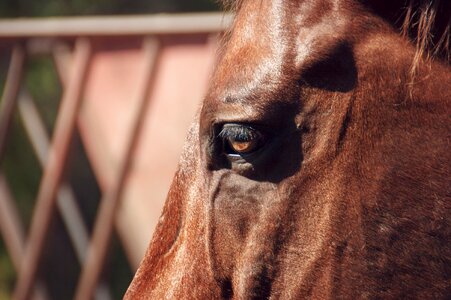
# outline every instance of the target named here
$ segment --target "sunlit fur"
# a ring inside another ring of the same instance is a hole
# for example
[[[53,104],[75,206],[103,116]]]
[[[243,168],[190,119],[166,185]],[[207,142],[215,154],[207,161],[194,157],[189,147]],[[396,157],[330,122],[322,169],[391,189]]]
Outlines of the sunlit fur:
[[[125,297],[129,299],[395,299],[447,299],[450,295],[451,254],[450,125],[451,73],[446,49],[449,42],[449,29],[436,31],[434,25],[447,23],[436,10],[437,2],[412,1],[406,12],[402,1],[312,0],[242,0],[235,3],[236,19],[223,47],[201,110],[192,127],[160,220],[149,248]],[[218,143],[217,135],[226,124],[247,124],[267,138],[257,154],[240,160],[230,159]],[[414,41],[415,31],[434,33],[438,38],[426,43]],[[397,15],[428,19],[429,25],[399,22]],[[398,22],[408,31],[403,35]]]

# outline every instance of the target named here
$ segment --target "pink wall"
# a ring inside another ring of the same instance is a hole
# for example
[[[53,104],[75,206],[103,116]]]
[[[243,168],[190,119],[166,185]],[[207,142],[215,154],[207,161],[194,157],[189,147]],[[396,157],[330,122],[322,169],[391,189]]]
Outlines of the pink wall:
[[[140,91],[147,85],[151,86],[143,127],[127,179],[116,224],[119,233],[132,266],[137,267],[147,247],[159,216],[170,184],[176,168],[186,133],[204,95],[214,60],[217,38],[216,34],[170,35],[157,37],[160,47],[157,55],[153,78],[146,82],[145,73],[148,66],[145,62],[146,55],[142,47],[142,40],[131,38],[119,40],[108,40],[98,43],[91,65],[79,125],[88,156],[103,191],[111,184],[112,178],[126,145],[127,137],[138,107]]]

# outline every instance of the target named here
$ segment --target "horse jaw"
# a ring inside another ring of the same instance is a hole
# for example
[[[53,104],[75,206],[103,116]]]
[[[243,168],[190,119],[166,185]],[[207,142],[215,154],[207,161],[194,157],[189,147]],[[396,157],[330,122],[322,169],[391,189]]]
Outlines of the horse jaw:
[[[206,233],[208,229],[205,222],[206,217],[205,196],[202,189],[204,178],[199,163],[200,152],[198,138],[198,115],[191,127],[183,150],[178,169],[172,184],[161,216],[156,228],[153,238],[136,274],[123,299],[180,299],[184,298],[201,299],[211,299],[216,298],[220,291],[213,276],[207,249]]]

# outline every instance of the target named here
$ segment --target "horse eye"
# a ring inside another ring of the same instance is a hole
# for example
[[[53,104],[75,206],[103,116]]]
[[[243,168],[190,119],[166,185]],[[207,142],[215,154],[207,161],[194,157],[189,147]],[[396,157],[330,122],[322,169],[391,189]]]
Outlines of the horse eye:
[[[256,151],[262,147],[264,140],[263,135],[257,130],[252,127],[247,125],[235,124],[225,124],[222,129],[219,135],[223,140],[224,146],[224,152],[228,155],[232,155],[249,154]]]
[[[253,141],[240,142],[238,141],[230,140],[229,138],[228,143],[229,145],[231,149],[232,149],[236,152],[241,154],[244,153],[249,153],[255,150],[258,146],[258,141],[253,140]]]

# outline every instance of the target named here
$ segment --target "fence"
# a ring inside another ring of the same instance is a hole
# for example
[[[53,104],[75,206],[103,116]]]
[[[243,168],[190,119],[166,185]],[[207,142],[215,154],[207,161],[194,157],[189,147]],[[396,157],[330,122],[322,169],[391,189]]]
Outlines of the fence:
[[[17,273],[13,298],[18,300],[30,298],[43,299],[52,298],[46,283],[39,272],[51,222],[57,213],[61,216],[81,268],[74,299],[111,299],[108,283],[100,281],[113,231],[117,231],[131,268],[135,270],[144,253],[157,220],[176,165],[186,131],[204,93],[213,62],[218,36],[230,22],[230,16],[221,14],[189,14],[191,15],[76,18],[59,18],[40,20],[0,20],[0,54],[10,56],[9,65],[0,108],[0,161],[4,158],[15,114],[19,115],[34,151],[42,167],[42,173],[28,234],[18,213],[15,199],[4,174],[0,172],[0,229],[3,240]],[[36,55],[52,57],[62,88],[62,96],[50,141],[35,101],[22,82],[27,59]],[[75,192],[65,177],[71,142],[78,131],[102,194],[91,235],[88,229]]]

